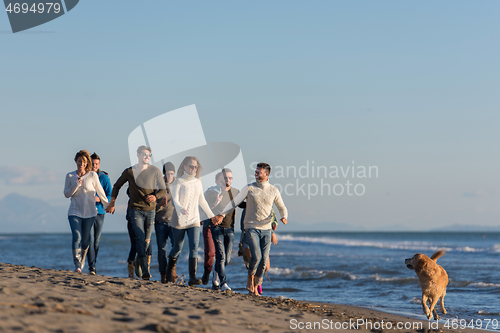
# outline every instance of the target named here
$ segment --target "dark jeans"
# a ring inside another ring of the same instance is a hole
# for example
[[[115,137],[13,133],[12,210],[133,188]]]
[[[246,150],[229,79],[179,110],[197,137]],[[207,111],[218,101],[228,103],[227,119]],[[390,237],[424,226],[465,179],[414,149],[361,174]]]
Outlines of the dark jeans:
[[[211,230],[216,252],[216,258],[215,271],[218,273],[220,281],[220,286],[227,282],[226,275],[225,266],[229,264],[231,256],[232,248],[234,240],[234,228],[226,228],[210,225]]]
[[[100,239],[103,227],[105,214],[98,214],[95,218],[93,226],[90,232],[90,238],[88,254],[88,259],[89,269],[95,269],[96,263],[96,259],[98,254],[99,248]]]
[[[138,259],[144,258],[147,254],[146,252],[149,245],[153,229],[155,214],[155,210],[148,211],[144,211],[137,209],[133,208],[129,208],[128,211],[129,216],[131,225],[135,235],[135,239],[136,249]]]
[[[127,209],[126,220],[127,218],[127,228],[130,240],[131,246],[129,253],[128,260],[128,262],[133,262],[135,259],[137,251],[136,250],[136,244],[135,235],[130,219]],[[151,246],[148,246],[147,253],[148,257],[152,255],[152,250]]]
[[[204,270],[209,273],[212,271],[213,263],[214,265],[215,253],[215,248],[213,240],[211,231],[210,226],[206,227],[205,228],[205,223],[210,223],[210,220],[205,220],[207,221],[204,221],[203,233],[204,245]]]
[[[173,243],[171,232],[171,229],[168,223],[162,222],[155,222],[155,229],[157,242],[158,252],[159,271],[163,274],[166,273],[167,261],[167,242],[170,237],[171,247]]]

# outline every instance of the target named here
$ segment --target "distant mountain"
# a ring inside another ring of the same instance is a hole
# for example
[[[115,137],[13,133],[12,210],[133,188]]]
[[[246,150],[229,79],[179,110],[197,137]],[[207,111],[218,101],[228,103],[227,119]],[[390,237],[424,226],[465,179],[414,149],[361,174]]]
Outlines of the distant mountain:
[[[394,224],[394,225],[385,226],[376,228],[373,231],[395,232],[410,232],[415,230],[413,229],[403,225],[398,224]]]
[[[431,229],[431,231],[464,232],[500,232],[500,226],[494,226],[472,225],[454,224],[448,226],[437,228]]]
[[[28,197],[15,193],[11,193],[0,200],[0,234],[19,233],[70,233],[70,229],[67,216],[69,205],[69,199],[67,206],[53,206],[42,200]],[[115,215],[106,214],[105,222],[103,232],[127,232],[125,218],[123,214],[116,213]]]
[[[281,231],[341,231],[346,231],[350,232],[361,231],[366,231],[366,228],[362,226],[336,222],[320,222],[316,223],[313,223],[305,225],[303,224],[297,225],[292,223],[287,225],[283,228],[282,224],[280,222],[277,228]]]
[[[67,207],[54,207],[40,199],[31,198],[13,193],[4,197],[0,202],[0,233],[23,233],[46,232],[67,232]]]

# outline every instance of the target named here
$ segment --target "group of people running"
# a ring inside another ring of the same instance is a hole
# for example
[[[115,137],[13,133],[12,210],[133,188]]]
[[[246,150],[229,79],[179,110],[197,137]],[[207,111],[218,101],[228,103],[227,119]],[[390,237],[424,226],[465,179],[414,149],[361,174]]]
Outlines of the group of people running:
[[[242,239],[240,247],[247,261],[248,275],[246,287],[250,294],[259,295],[264,274],[268,265],[270,245],[277,242],[273,232],[278,222],[273,211],[273,203],[279,209],[282,223],[287,224],[287,210],[279,192],[268,180],[271,169],[267,163],[259,163],[255,171],[256,181],[243,187],[240,191],[232,187],[233,175],[231,169],[225,168],[215,175],[215,186],[209,187],[204,193],[201,180],[202,168],[199,159],[191,155],[184,158],[176,173],[174,164],[168,162],[163,165],[163,177],[160,170],[149,163],[151,159],[151,147],[141,146],[137,150],[138,163],[124,170],[112,188],[108,175],[100,169],[100,157],[95,153],[91,156],[83,149],[75,155],[77,170],[67,174],[64,192],[66,197],[71,199],[68,217],[73,236],[72,240],[73,258],[76,273],[82,271],[87,253],[90,274],[96,274],[95,265],[105,213],[114,213],[116,199],[122,186],[128,182],[128,192],[129,198],[127,212],[128,229],[131,241],[131,249],[128,260],[129,277],[134,277],[134,273],[140,278],[147,280],[151,279],[150,266],[152,252],[150,242],[154,225],[158,249],[158,260],[162,283],[175,282],[177,278],[176,267],[187,233],[189,244],[189,285],[208,284],[215,258],[215,268],[212,281],[212,289],[231,290],[227,283],[226,267],[230,260],[234,237],[235,207],[243,208],[242,219]],[[201,227],[205,246],[204,272],[201,279],[197,279],[198,249]],[[167,256],[167,244],[169,238],[171,242],[171,249]]]

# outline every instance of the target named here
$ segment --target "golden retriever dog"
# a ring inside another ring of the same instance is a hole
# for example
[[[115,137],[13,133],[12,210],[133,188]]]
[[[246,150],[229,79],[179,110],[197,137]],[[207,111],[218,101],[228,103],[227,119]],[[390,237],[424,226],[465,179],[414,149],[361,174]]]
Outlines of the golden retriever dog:
[[[436,263],[437,259],[444,255],[444,250],[438,250],[430,258],[424,254],[418,253],[411,258],[406,259],[405,263],[409,269],[415,270],[422,290],[422,302],[423,310],[429,321],[434,316],[436,320],[440,319],[435,309],[436,304],[440,299],[440,306],[442,314],[446,314],[447,313],[444,306],[444,298],[446,294],[446,288],[448,284],[448,276],[446,271],[441,266]],[[427,304],[429,300],[430,309]]]

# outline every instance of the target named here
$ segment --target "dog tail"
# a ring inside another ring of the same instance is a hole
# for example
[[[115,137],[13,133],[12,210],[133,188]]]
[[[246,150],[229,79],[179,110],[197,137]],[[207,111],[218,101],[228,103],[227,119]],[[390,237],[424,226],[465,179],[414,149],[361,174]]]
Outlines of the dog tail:
[[[445,252],[444,250],[439,250],[435,252],[431,257],[431,259],[435,261],[446,253]]]

